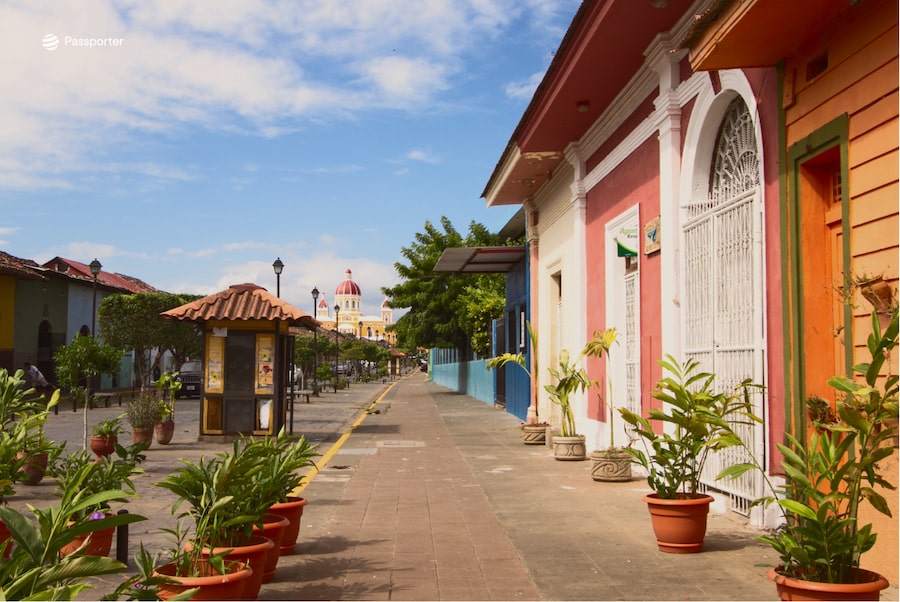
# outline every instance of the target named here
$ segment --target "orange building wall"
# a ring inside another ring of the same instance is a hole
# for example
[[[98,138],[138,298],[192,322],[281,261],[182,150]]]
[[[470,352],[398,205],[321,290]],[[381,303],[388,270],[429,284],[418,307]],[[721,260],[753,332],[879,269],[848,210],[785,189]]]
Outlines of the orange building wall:
[[[861,13],[855,22],[843,22],[834,30],[815,37],[820,43],[803,48],[784,62],[785,86],[782,101],[784,105],[787,147],[804,138],[842,114],[848,114],[848,155],[850,202],[850,268],[853,274],[883,274],[896,290],[898,274],[898,162],[898,28],[898,5],[893,0],[867,3],[871,10]],[[898,553],[897,522],[874,512],[866,512],[862,522],[873,522],[880,538],[875,548],[863,557],[863,566],[881,573],[893,583],[898,583]],[[865,340],[868,335],[871,305],[855,293],[849,300],[853,308],[853,364],[866,360]],[[885,466],[890,481],[897,483],[897,456]],[[898,512],[898,497],[896,491],[886,493],[895,517]],[[827,55],[827,68],[817,76],[815,67]],[[817,360],[832,365],[836,360],[830,355]],[[891,369],[897,374],[896,358]],[[839,281],[840,273],[830,276]],[[816,293],[807,289],[807,295]]]

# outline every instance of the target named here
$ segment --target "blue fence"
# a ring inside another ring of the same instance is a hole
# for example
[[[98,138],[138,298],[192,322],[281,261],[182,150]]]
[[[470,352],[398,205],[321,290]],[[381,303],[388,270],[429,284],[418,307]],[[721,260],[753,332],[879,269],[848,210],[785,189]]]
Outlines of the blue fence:
[[[451,349],[431,349],[429,365],[433,382],[493,405],[495,401],[495,394],[494,373],[486,369],[486,359],[479,359],[460,362],[457,350]]]

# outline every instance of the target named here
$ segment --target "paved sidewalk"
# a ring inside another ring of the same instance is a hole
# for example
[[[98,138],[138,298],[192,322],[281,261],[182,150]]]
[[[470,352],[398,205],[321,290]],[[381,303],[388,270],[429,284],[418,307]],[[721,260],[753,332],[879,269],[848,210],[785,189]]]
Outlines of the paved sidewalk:
[[[262,587],[260,600],[775,600],[775,588],[764,575],[778,557],[753,537],[758,533],[730,515],[711,514],[704,554],[674,555],[658,552],[642,496],[649,491],[643,480],[614,484],[592,482],[589,462],[555,462],[549,448],[522,445],[518,420],[503,411],[426,381],[425,374],[415,373],[395,383],[358,385],[337,394],[329,393],[297,407],[297,433],[304,432],[326,455],[327,463],[301,494],[307,498],[296,554],[281,558],[274,580]],[[132,526],[130,550],[136,550],[139,541],[152,548],[169,545],[159,529],[172,525],[169,492],[151,485],[183,458],[224,449],[224,445],[196,442],[197,401],[179,402],[177,434],[172,446],[152,446],[139,487],[144,498],[131,502],[132,509],[152,519]],[[61,415],[51,420],[50,429],[73,429],[74,415]],[[102,581],[86,600],[112,588]],[[890,587],[883,599],[897,599],[897,586]],[[52,492],[51,483],[23,489]],[[10,503],[21,504],[26,496],[17,495]],[[93,417],[119,408],[100,408]]]
[[[280,566],[275,581],[262,589],[263,599],[468,600],[754,600],[775,598],[774,586],[764,575],[776,558],[769,548],[753,539],[757,532],[724,515],[711,516],[704,554],[674,555],[658,552],[642,496],[649,491],[641,480],[620,484],[598,484],[591,479],[589,462],[558,462],[547,448],[522,445],[518,420],[501,410],[425,381],[425,376],[416,373],[391,390],[375,408],[389,405],[386,412],[368,416],[303,494],[309,499],[297,554]]]

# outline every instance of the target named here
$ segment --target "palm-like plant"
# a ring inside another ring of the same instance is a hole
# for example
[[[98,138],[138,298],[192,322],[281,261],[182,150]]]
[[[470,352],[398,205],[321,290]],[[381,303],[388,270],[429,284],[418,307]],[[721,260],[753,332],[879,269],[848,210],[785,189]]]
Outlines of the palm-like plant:
[[[571,361],[569,352],[563,349],[558,356],[558,368],[549,368],[548,372],[555,379],[555,383],[543,387],[549,393],[552,403],[560,407],[561,415],[560,434],[564,437],[571,437],[577,435],[574,415],[570,400],[572,394],[589,389],[594,383],[588,376],[587,371],[582,367],[578,367],[578,361]]]
[[[537,336],[532,327],[530,322],[526,322],[526,327],[529,339],[532,361],[534,368],[534,374],[529,369],[528,356],[520,352],[514,354],[507,352],[493,358],[487,361],[486,366],[489,370],[511,364],[519,366],[532,381],[532,387],[537,390],[539,383],[539,374],[537,350],[538,341]],[[538,421],[537,407],[529,406],[533,408],[533,415],[529,415],[529,424],[536,424]]]
[[[602,358],[604,354],[608,355],[613,344],[617,342],[618,334],[617,330],[613,327],[605,330],[599,330],[595,331],[592,339],[588,341],[582,353],[586,357]],[[615,411],[613,393],[612,380],[611,375],[607,375],[608,388],[607,409],[608,407],[610,442],[609,447],[610,451],[615,449],[615,440],[614,436],[615,432],[614,421]]]

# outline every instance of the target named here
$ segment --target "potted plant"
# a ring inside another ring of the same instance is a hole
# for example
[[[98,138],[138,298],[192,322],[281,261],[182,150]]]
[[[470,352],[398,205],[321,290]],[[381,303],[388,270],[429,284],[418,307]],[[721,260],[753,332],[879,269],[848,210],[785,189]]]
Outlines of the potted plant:
[[[59,503],[43,508],[32,507],[33,521],[11,508],[0,506],[0,520],[7,525],[15,545],[11,550],[7,547],[8,558],[0,565],[0,591],[5,599],[32,599],[65,600],[71,599],[90,586],[84,581],[91,577],[118,573],[127,568],[124,564],[108,557],[93,557],[79,553],[63,555],[59,552],[76,538],[97,529],[127,524],[145,518],[134,514],[115,515],[94,522],[88,518],[72,519],[84,515],[88,508],[128,494],[122,490],[113,490],[92,494],[81,488],[79,480],[75,479],[61,493]],[[85,473],[94,470],[93,462],[88,462],[82,469]]]
[[[297,542],[302,515],[307,500],[296,493],[307,476],[299,471],[308,468],[316,468],[315,458],[320,456],[304,436],[297,438],[289,435],[283,427],[277,435],[256,440],[251,445],[255,446],[262,464],[262,470],[256,473],[256,487],[263,498],[272,501],[267,513],[284,517],[289,523],[282,535],[279,553],[284,555],[293,554]]]
[[[156,382],[156,386],[158,394],[161,400],[161,419],[155,426],[156,441],[162,445],[166,445],[170,443],[174,433],[175,401],[178,393],[182,387],[182,382],[178,380],[179,372],[172,373],[164,372]]]
[[[571,461],[584,460],[586,456],[585,437],[576,432],[575,420],[569,397],[576,392],[587,390],[594,384],[583,367],[578,367],[577,362],[570,361],[570,356],[568,351],[564,349],[560,352],[558,360],[558,368],[549,368],[548,371],[555,381],[553,384],[543,386],[550,396],[552,403],[559,406],[561,415],[560,434],[553,437],[554,458],[558,460]]]
[[[193,531],[184,551],[176,550],[173,559],[174,566],[165,569],[179,577],[199,576],[228,568],[228,563],[220,565],[212,559],[220,554],[224,560],[252,557],[250,581],[246,584],[249,595],[254,596],[262,582],[268,549],[263,554],[253,539],[253,526],[262,527],[264,516],[270,502],[262,497],[256,485],[255,476],[263,467],[255,448],[248,449],[243,441],[234,441],[232,451],[218,454],[211,459],[201,458],[196,462],[181,460],[184,465],[155,484],[173,492],[178,498],[172,508],[173,514],[177,514],[179,523],[186,518],[193,522]],[[181,530],[173,532],[180,541],[182,534]],[[179,513],[179,509],[185,505],[186,509]]]
[[[111,455],[115,451],[118,440],[118,435],[124,431],[121,422],[125,414],[116,417],[104,420],[100,422],[92,427],[92,434],[90,442],[90,449],[94,452],[98,459],[102,457]]]
[[[526,322],[526,326],[529,338],[530,347],[535,369],[533,376],[529,369],[527,356],[520,352],[515,354],[506,352],[487,361],[486,368],[490,370],[510,364],[519,366],[532,381],[532,389],[538,389],[538,365],[536,352],[537,346],[537,336],[531,326],[530,322]],[[523,443],[527,445],[545,445],[547,432],[550,425],[545,421],[540,423],[536,406],[530,405],[526,422],[521,426],[522,430]]]
[[[152,443],[155,426],[162,418],[164,403],[152,392],[144,391],[132,398],[127,405],[126,417],[132,428],[132,437],[133,443],[146,442],[148,447]]]
[[[101,526],[103,520],[114,516],[111,503],[125,503],[136,493],[132,477],[143,472],[140,465],[146,457],[142,453],[146,444],[140,443],[127,447],[116,444],[115,454],[94,459],[85,449],[61,457],[51,468],[51,474],[55,478],[58,491],[57,495],[62,498],[69,491],[75,489],[88,496],[110,491],[123,491],[124,495],[100,499],[96,503],[84,505],[74,512],[70,519],[72,524],[82,521],[95,521],[96,530],[81,535],[62,548],[61,553],[70,554],[80,550],[86,554],[97,556],[107,556],[110,552],[115,525]]]
[[[624,408],[619,408],[619,413],[642,441],[643,449],[628,448],[633,461],[646,470],[648,484],[654,492],[642,498],[648,505],[660,551],[672,553],[694,553],[702,551],[711,496],[700,492],[700,479],[710,454],[743,444],[733,427],[738,424],[750,425],[761,423],[761,419],[753,413],[749,390],[758,387],[746,379],[730,393],[714,392],[713,387],[715,375],[700,371],[699,363],[691,357],[683,366],[670,354],[658,363],[672,375],[660,379],[651,396],[664,402],[663,408],[648,410],[649,420]],[[648,420],[662,422],[664,432],[656,433]],[[717,478],[726,476],[727,468]]]
[[[632,477],[631,464],[631,455],[623,448],[617,447],[615,443],[615,408],[613,394],[612,377],[608,373],[607,377],[608,389],[607,406],[609,437],[609,446],[605,449],[594,450],[591,455],[592,466],[591,473],[592,479],[599,482],[621,482],[630,481]],[[604,330],[597,330],[585,347],[583,354],[588,357],[602,358],[604,354],[608,355],[613,344],[617,342],[618,334],[615,328],[611,328]],[[598,402],[603,400],[598,392]]]
[[[882,575],[860,568],[861,556],[875,545],[877,535],[871,524],[859,524],[859,510],[865,504],[886,515],[891,515],[887,502],[878,490],[896,488],[886,478],[881,464],[894,453],[894,423],[898,416],[898,375],[881,373],[890,367],[889,354],[897,346],[898,314],[895,306],[882,332],[878,310],[872,311],[872,331],[866,340],[870,361],[851,368],[858,378],[835,376],[827,381],[839,396],[835,414],[826,414],[827,421],[815,421],[807,444],[790,434],[786,435],[787,444],[778,446],[784,457],[785,484],[777,494],[757,501],[764,504],[778,503],[785,521],[773,534],[759,537],[778,553],[782,563],[770,571],[769,576],[775,583],[781,599],[835,599],[878,600],[880,591],[889,585]]]
[[[144,550],[139,560],[139,569],[142,577],[137,580],[138,591],[142,590],[146,583],[156,583],[157,599],[164,600],[176,599],[221,600],[233,600],[256,599],[254,595],[247,593],[248,585],[254,574],[248,559],[240,560],[227,558],[227,551],[223,550],[213,553],[198,554],[195,548],[185,542],[184,531],[179,528],[175,530],[168,530],[175,538],[175,544],[169,551],[169,558],[164,560],[157,556],[151,558]]]
[[[54,390],[49,400],[43,395],[38,395],[35,388],[28,386],[23,370],[18,370],[12,375],[5,369],[0,372],[0,429],[12,433],[17,446],[14,479],[27,485],[36,485],[42,480],[49,461],[60,452],[62,446],[47,439],[44,430],[44,425],[51,409],[59,403],[59,390]]]

